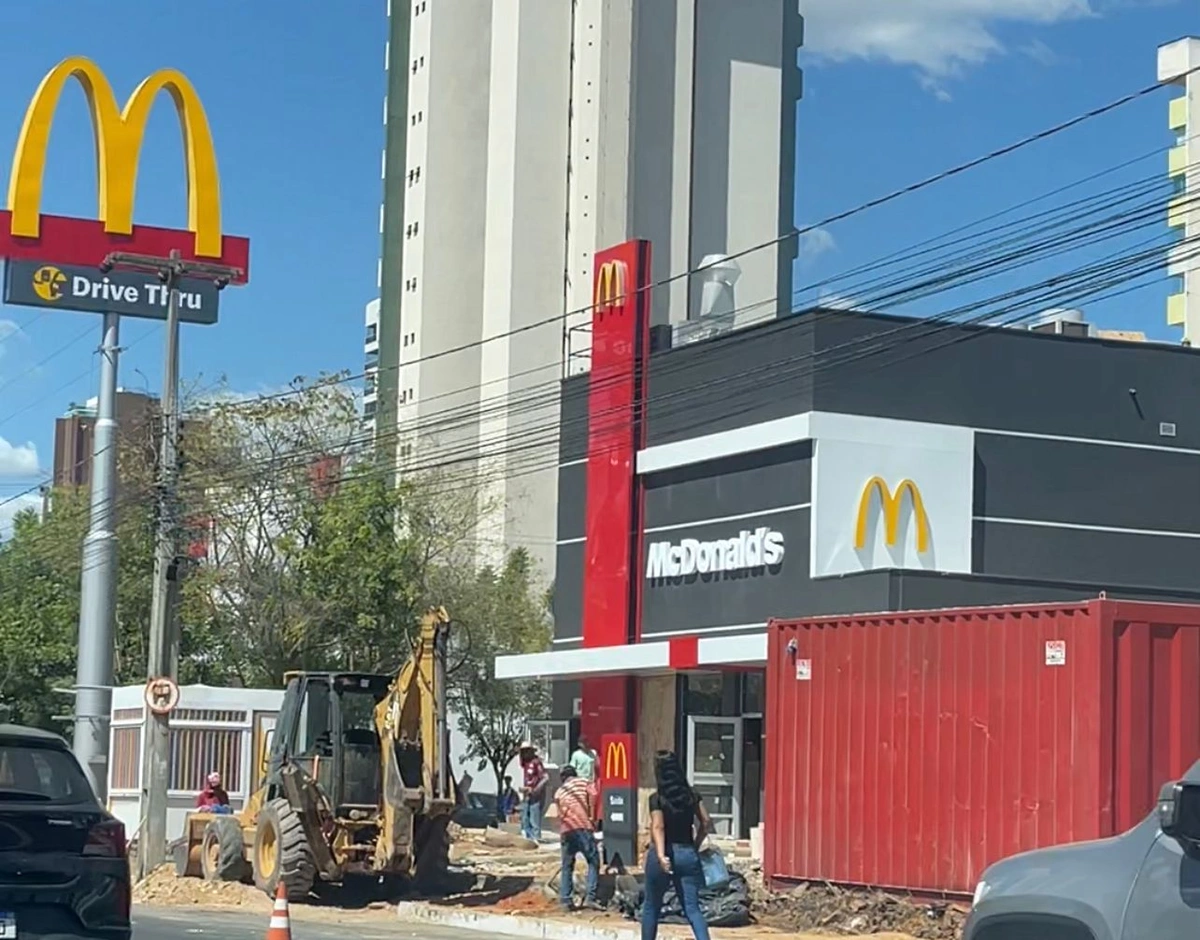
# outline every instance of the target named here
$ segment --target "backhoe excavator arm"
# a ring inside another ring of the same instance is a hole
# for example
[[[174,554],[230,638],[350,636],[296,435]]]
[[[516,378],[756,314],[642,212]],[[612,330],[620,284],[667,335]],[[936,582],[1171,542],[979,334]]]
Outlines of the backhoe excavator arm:
[[[416,853],[414,843],[418,819],[452,812],[457,797],[448,761],[446,654],[450,620],[444,607],[431,608],[422,618],[419,637],[410,660],[400,669],[387,694],[375,708],[375,722],[381,745],[383,794],[380,835],[375,849],[375,868],[382,871],[409,868]]]

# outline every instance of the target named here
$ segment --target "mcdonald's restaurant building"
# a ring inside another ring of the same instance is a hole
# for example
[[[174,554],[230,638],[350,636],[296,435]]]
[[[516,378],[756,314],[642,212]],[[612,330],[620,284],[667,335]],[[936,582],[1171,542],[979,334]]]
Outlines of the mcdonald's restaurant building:
[[[616,261],[628,287],[623,297],[601,299],[593,318],[591,372],[563,381],[554,642],[548,652],[498,658],[497,676],[552,679],[555,704],[547,738],[573,739],[582,730],[597,747],[605,734],[633,733],[642,796],[652,784],[652,754],[663,746],[678,750],[720,829],[743,838],[761,820],[765,729],[764,672],[770,619],[1083,599],[1099,595],[1186,603],[1200,600],[1200,351],[1161,344],[939,323],[840,310],[813,310],[673,349],[648,327],[646,293],[648,244],[633,241],[596,254],[597,269]]]

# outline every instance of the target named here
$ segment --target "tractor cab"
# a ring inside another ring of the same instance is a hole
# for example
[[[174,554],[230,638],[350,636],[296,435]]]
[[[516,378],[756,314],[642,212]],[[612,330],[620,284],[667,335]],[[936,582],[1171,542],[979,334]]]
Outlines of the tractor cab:
[[[267,782],[269,799],[281,794],[282,772],[289,763],[314,783],[337,817],[377,810],[381,802],[381,745],[375,722],[375,708],[387,694],[392,678],[384,675],[349,673],[306,672],[287,674],[285,694],[269,750]]]

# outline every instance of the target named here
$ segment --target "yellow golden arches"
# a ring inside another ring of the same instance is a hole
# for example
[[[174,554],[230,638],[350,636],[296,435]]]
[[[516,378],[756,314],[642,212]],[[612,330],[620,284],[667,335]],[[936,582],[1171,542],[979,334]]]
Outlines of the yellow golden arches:
[[[909,495],[916,526],[916,546],[919,553],[928,552],[930,537],[929,521],[919,489],[911,479],[905,479],[892,492],[882,477],[876,476],[867,481],[860,498],[855,529],[855,548],[861,550],[866,546],[871,502],[874,495],[878,493],[881,505],[881,514],[884,525],[885,541],[888,546],[894,546],[898,540],[899,520],[905,494]]]
[[[84,90],[92,120],[96,145],[98,180],[98,215],[108,233],[131,234],[137,174],[146,124],[152,106],[160,90],[168,92],[174,104],[182,129],[188,188],[188,227],[195,235],[195,254],[202,257],[221,257],[222,248],[220,184],[210,127],[202,104],[191,82],[176,69],[161,69],[144,80],[133,92],[123,110],[119,108],[110,82],[96,64],[86,57],[71,57],[60,62],[44,77],[28,107],[19,137],[10,176],[8,201],[13,236],[35,238],[39,236],[44,169],[50,130],[66,81],[75,78]]]
[[[618,261],[610,261],[602,264],[596,276],[594,305],[597,310],[606,310],[613,306],[623,304],[626,292],[626,266],[624,262]]]

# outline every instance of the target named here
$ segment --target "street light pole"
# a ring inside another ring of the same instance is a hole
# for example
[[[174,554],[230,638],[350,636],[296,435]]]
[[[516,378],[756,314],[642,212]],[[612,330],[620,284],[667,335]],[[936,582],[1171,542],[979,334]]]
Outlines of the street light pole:
[[[102,804],[107,798],[109,734],[113,676],[117,536],[116,531],[116,467],[117,451],[116,402],[119,347],[119,315],[108,311],[103,317],[100,382],[93,436],[89,529],[83,544],[73,752],[88,772]]]
[[[158,274],[167,292],[166,342],[163,378],[158,477],[158,517],[153,574],[147,679],[176,678],[178,641],[175,608],[180,570],[178,546],[180,527],[177,486],[179,473],[178,451],[180,412],[178,400],[179,364],[179,282],[184,277],[211,279],[221,288],[241,275],[241,271],[227,266],[182,260],[178,250],[172,250],[168,258],[115,252],[106,257],[105,266]],[[138,842],[138,878],[144,878],[166,860],[170,743],[169,714],[151,713],[147,706],[143,719],[141,802],[142,827]]]

